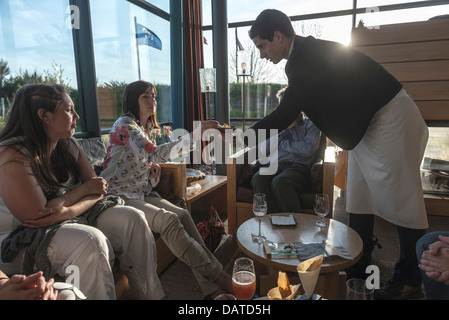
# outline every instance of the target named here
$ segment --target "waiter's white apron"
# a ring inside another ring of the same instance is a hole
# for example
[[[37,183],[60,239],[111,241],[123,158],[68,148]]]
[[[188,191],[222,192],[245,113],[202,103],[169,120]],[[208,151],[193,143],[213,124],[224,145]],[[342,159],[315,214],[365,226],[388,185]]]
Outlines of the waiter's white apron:
[[[428,224],[422,189],[420,174],[420,167],[429,136],[428,129],[421,115],[417,106],[405,90],[401,90],[392,100],[375,114],[362,140],[353,150],[349,151],[346,209],[347,212],[359,214],[374,214],[396,225],[414,229],[423,229],[428,228]]]

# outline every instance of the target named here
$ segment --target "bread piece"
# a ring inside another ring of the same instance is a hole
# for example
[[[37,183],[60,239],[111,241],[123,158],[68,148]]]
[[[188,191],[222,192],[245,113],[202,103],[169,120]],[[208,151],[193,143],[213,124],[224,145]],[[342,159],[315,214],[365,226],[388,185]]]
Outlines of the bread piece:
[[[316,259],[318,260],[313,261],[307,269],[306,271],[313,271],[319,268],[321,264],[321,260]]]
[[[284,272],[279,271],[278,282],[278,288],[281,295],[282,299],[284,299],[292,294],[290,283],[286,273]]]

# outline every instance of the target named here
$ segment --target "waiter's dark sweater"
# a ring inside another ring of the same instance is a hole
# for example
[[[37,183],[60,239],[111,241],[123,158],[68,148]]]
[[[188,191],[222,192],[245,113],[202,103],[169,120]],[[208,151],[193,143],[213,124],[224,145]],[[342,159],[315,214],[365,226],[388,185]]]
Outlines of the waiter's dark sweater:
[[[251,129],[275,129],[282,130],[289,126],[302,110],[326,136],[343,149],[351,150],[359,143],[365,133],[370,121],[375,113],[395,97],[402,88],[402,84],[375,61],[358,51],[335,42],[320,40],[310,37],[295,36],[294,47],[286,65],[285,70],[288,80],[288,87],[278,108],[255,124]]]

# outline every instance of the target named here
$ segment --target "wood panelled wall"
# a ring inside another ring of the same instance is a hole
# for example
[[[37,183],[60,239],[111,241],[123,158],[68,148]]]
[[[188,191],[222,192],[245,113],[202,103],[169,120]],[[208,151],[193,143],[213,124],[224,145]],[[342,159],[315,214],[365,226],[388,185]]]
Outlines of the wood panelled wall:
[[[351,45],[371,57],[382,65],[400,81],[418,105],[425,120],[449,120],[449,18],[425,21],[381,26],[378,29],[356,28],[352,31]]]

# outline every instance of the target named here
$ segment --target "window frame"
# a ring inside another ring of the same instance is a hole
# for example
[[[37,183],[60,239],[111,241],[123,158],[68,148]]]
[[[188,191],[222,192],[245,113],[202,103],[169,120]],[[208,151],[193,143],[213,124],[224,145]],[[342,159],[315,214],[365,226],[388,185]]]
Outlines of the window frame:
[[[99,137],[103,134],[108,134],[111,129],[101,129],[96,78],[95,60],[90,7],[90,0],[69,0],[69,4],[78,7],[81,19],[79,28],[73,28],[72,31],[77,78],[79,99],[79,107],[81,119],[81,132],[77,132],[74,137],[79,138]],[[170,22],[172,29],[172,16],[163,10],[143,0],[125,0],[135,5]],[[174,87],[179,87],[179,79],[180,75],[175,76],[172,70],[172,79],[171,94],[173,98]],[[175,110],[179,109],[179,100],[172,104],[172,115],[176,114]],[[172,56],[172,63],[179,60],[179,52]],[[172,36],[177,44],[182,38]],[[171,8],[175,1],[171,0]],[[176,19],[180,19],[179,13]],[[172,44],[172,48],[177,46]]]

